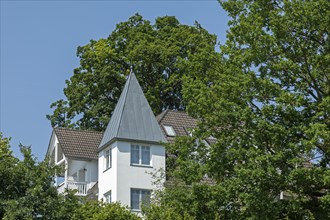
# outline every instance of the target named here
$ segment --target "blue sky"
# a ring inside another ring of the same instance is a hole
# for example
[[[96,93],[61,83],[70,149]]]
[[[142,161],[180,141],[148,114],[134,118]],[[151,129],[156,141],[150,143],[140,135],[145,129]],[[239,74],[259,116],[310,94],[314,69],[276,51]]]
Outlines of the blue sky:
[[[193,25],[196,20],[211,33],[216,34],[221,43],[225,42],[228,18],[217,1],[150,1],[26,1],[11,1],[1,0],[1,47],[0,116],[0,130],[5,137],[12,137],[11,144],[14,155],[21,158],[18,147],[19,143],[32,146],[33,153],[39,160],[43,160],[45,155],[52,130],[50,123],[45,116],[51,113],[50,104],[59,99],[64,98],[63,91],[65,80],[70,78],[73,73],[73,69],[79,66],[79,60],[76,56],[76,47],[85,45],[92,39],[96,40],[107,37],[114,29],[116,24],[127,19],[136,13],[141,14],[144,18],[154,22],[155,18],[167,15],[176,16],[182,24]]]

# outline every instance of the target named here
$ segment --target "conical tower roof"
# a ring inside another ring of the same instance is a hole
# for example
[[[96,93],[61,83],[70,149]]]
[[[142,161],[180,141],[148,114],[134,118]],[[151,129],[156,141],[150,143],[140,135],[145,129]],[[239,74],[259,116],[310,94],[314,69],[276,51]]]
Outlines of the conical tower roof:
[[[112,116],[110,121],[103,136],[102,140],[100,144],[99,149],[101,149],[106,146],[110,143],[116,140],[136,141],[143,142],[156,143],[163,142],[167,142],[155,117],[152,111],[146,98],[145,97],[141,88],[134,73],[131,71]]]

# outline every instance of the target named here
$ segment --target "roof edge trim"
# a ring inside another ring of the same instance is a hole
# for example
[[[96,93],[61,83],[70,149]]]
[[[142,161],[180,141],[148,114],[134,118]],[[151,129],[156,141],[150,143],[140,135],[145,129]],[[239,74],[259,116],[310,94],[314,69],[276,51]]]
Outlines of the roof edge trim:
[[[102,146],[103,147],[98,148],[98,153],[108,147],[113,143],[117,141],[131,142],[134,143],[142,143],[158,145],[166,144],[167,143],[167,139],[166,142],[158,141],[160,142],[154,141],[138,140],[134,139],[122,138],[114,138],[108,142]]]

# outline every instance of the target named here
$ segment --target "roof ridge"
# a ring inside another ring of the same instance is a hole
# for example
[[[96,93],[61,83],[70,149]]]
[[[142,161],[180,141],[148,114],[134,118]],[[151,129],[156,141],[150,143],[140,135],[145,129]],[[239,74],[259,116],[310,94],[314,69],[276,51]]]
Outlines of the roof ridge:
[[[187,112],[183,110],[169,109],[167,110],[173,112],[178,112],[188,114]]]
[[[131,84],[130,77],[131,79],[131,77],[134,73],[131,68],[131,71],[127,79],[128,83],[127,88],[124,99],[122,100],[124,101],[123,108],[121,110],[120,116],[119,123],[121,123],[123,114],[125,107],[126,103],[125,100],[127,99],[127,95],[129,90],[129,88]],[[120,124],[119,125],[117,128],[116,135],[117,137],[118,135]],[[124,88],[125,90],[125,87]]]
[[[52,129],[57,130],[63,130],[72,131],[81,132],[96,133],[104,133],[104,131],[87,130],[86,130],[75,128],[70,128],[60,127],[56,127]]]
[[[158,122],[159,124],[164,118],[170,110],[169,109],[166,109],[165,111],[161,113],[162,114]],[[163,113],[163,114],[162,113]]]

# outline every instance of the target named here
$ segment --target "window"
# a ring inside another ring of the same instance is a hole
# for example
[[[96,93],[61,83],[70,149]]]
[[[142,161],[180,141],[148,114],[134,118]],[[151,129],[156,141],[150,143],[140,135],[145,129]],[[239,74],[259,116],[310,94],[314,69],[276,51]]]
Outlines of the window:
[[[151,146],[149,146],[131,145],[131,164],[144,165],[151,165],[150,147]]]
[[[105,203],[111,203],[111,191],[108,192],[104,194]]]
[[[163,126],[167,135],[170,136],[176,136],[176,134],[172,126],[164,125]]]
[[[131,209],[133,210],[137,210],[139,211],[143,205],[147,205],[147,207],[150,203],[150,200],[151,190],[137,189],[131,189]]]
[[[106,150],[105,151],[105,165],[104,169],[106,170],[110,168],[111,168],[112,162],[112,157],[111,148]]]
[[[136,145],[131,145],[131,164],[139,164],[140,152],[139,153],[140,146]]]

